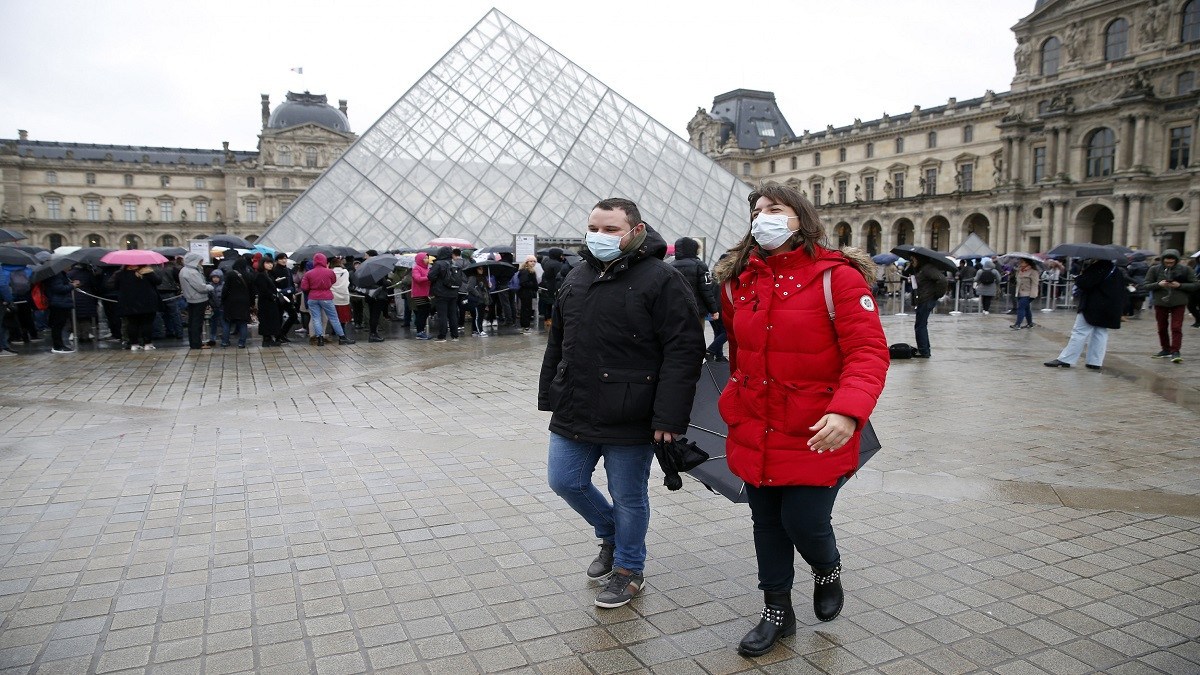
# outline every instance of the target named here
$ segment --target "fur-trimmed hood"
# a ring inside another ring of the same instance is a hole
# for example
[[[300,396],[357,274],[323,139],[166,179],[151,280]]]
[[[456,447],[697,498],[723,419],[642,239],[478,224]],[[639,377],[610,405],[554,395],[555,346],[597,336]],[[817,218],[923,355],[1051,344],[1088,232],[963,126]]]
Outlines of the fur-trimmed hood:
[[[844,247],[838,250],[824,249],[841,255],[855,268],[862,274],[868,285],[874,285],[876,276],[876,266],[867,252],[862,249],[854,247]],[[717,262],[712,272],[713,276],[717,283],[722,284],[735,278],[742,270],[734,270],[738,255],[730,254],[725,256]],[[818,246],[817,254],[820,258],[823,247]]]

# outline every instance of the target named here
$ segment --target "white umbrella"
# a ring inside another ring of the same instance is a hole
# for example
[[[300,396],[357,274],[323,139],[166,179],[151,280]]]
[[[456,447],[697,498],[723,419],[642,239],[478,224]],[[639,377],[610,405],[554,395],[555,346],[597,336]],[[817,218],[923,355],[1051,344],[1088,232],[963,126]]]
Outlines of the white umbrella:
[[[53,257],[56,258],[62,257],[71,253],[81,250],[82,246],[61,246],[53,250]]]

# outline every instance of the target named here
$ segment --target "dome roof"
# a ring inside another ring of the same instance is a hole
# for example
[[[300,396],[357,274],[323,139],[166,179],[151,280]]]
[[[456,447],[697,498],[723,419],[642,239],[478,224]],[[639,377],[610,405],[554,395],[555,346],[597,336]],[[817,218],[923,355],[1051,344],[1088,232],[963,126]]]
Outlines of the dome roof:
[[[270,116],[266,126],[271,129],[282,129],[309,123],[316,124],[338,132],[349,133],[350,129],[347,117],[340,110],[328,105],[326,95],[315,95],[307,92],[301,93],[287,92],[285,101],[276,107]]]

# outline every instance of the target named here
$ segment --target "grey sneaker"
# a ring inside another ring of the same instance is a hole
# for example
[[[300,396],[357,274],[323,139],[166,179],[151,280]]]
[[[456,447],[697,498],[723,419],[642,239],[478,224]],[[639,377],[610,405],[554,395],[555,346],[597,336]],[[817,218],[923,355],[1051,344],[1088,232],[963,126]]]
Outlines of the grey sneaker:
[[[1180,352],[1173,352],[1170,357],[1170,360],[1174,363],[1182,363],[1183,361]]]
[[[608,576],[612,572],[614,559],[615,543],[611,542],[602,542],[600,545],[600,553],[587,569],[587,576],[591,579],[602,579]]]
[[[594,604],[601,608],[616,608],[628,604],[640,591],[644,584],[644,574],[631,572],[620,568],[615,568],[605,587],[598,595]]]
[[[1170,358],[1172,353],[1167,350],[1163,350],[1150,357],[1152,358]]]

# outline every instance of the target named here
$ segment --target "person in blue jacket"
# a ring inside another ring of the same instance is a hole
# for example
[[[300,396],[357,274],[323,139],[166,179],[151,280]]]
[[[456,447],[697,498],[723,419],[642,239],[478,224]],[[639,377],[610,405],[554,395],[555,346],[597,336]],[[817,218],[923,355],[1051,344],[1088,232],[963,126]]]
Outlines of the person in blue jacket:
[[[64,339],[64,331],[71,318],[71,313],[74,306],[74,289],[79,286],[79,281],[71,280],[64,271],[54,275],[41,283],[49,301],[48,323],[52,341],[51,353],[58,354],[67,354],[75,352],[67,346]]]

